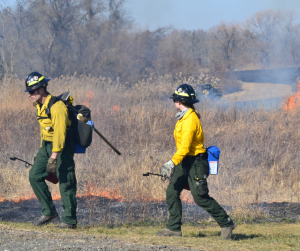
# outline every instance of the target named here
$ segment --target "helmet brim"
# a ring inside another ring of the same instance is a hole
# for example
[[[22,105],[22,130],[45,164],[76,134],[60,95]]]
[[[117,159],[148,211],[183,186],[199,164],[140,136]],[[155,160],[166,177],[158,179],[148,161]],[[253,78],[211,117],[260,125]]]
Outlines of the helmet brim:
[[[199,99],[196,98],[196,99],[191,100],[187,101],[183,101],[186,103],[192,103],[192,104],[200,102]]]
[[[200,102],[199,99],[195,98],[195,99],[182,100],[182,98],[181,98],[177,95],[174,93],[170,96],[171,99],[180,101],[184,103],[190,103],[192,104]]]

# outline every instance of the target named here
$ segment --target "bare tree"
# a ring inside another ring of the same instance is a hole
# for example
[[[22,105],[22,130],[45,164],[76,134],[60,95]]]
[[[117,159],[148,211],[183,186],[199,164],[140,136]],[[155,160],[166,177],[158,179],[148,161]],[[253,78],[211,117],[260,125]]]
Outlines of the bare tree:
[[[293,28],[290,35],[290,45],[289,49],[292,56],[292,58],[293,64],[299,66],[300,62],[300,24],[298,24],[293,27]]]
[[[96,16],[100,13],[102,13],[106,11],[107,10],[104,0],[80,0],[80,7],[83,11],[84,12],[82,18],[83,19],[84,19],[89,23],[93,22]]]
[[[41,59],[45,73],[51,75],[57,75],[60,70],[64,68],[63,64],[64,60],[71,49],[72,37],[72,31],[78,21],[79,11],[77,2],[73,0],[32,0],[30,3],[28,19],[31,29],[28,30],[30,39],[28,43],[33,49],[37,50],[37,54]]]
[[[124,4],[126,0],[109,0],[109,23],[113,30],[116,31],[117,31],[125,27],[130,27],[132,23],[132,21],[127,15],[126,17],[126,12],[124,8]]]
[[[190,57],[194,59],[200,65],[201,65],[205,64],[208,60],[207,61],[208,53],[208,49],[207,36],[208,36],[207,32],[206,32],[202,30],[195,30],[197,31],[193,31],[192,30],[190,39],[191,41],[191,46],[190,53],[191,53]]]
[[[23,30],[25,29],[24,24],[24,7],[26,4],[26,2],[22,0],[17,0],[14,10],[10,9],[12,8],[7,8],[5,13],[6,17],[10,24],[8,33],[9,33],[7,41],[8,46],[7,47],[8,52],[9,50],[10,58],[10,70],[11,80],[13,83],[15,74],[14,67],[15,62],[14,61],[14,55],[21,38],[23,34]]]
[[[6,23],[5,14],[6,10],[5,9],[1,11],[0,12],[0,16],[2,24],[1,23],[1,28],[2,28],[0,37],[1,39],[1,57],[2,61],[1,68],[1,79],[4,78],[6,78],[7,74],[7,65],[5,55],[5,47],[6,29]]]
[[[170,27],[163,27],[153,31],[132,29],[132,20],[126,12],[126,0],[17,0],[15,7],[0,6],[0,70],[2,78],[12,76],[12,80],[16,73],[20,76],[26,75],[28,71],[37,70],[52,77],[77,73],[81,75],[104,76],[131,84],[149,76],[181,73],[181,76],[197,75],[205,68],[211,71],[226,71],[240,68],[294,66],[299,64],[300,38],[300,26],[296,22],[294,12],[268,11],[258,12],[247,20],[245,24],[229,23],[222,22],[208,31],[198,30],[194,31],[176,30]]]
[[[243,47],[243,40],[241,35],[242,33],[240,24],[226,24],[225,22],[221,22],[220,25],[213,27],[210,31],[214,44],[215,50],[215,57],[218,56],[217,60],[221,60],[221,61],[225,62],[225,70],[232,70],[235,66],[237,52]]]
[[[264,64],[268,67],[270,66],[277,38],[278,27],[278,23],[280,18],[280,11],[266,10],[268,11],[261,11],[255,14],[246,21],[245,29],[247,33],[247,37],[251,39],[254,43],[256,48],[260,53]]]
[[[278,25],[280,29],[278,33],[278,46],[279,50],[277,51],[282,52],[278,56],[278,60],[279,60],[278,64],[282,63],[284,67],[286,67],[288,63],[290,56],[291,51],[289,48],[296,42],[295,39],[296,39],[300,39],[299,37],[297,38],[296,37],[293,33],[295,31],[294,27],[296,18],[296,15],[294,11],[287,11],[285,12],[280,12],[280,18],[278,22]]]

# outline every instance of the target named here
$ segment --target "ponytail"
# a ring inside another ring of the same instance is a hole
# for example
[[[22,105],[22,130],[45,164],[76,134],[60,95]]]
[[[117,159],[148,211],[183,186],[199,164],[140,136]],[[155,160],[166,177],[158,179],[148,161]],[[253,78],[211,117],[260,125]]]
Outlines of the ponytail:
[[[182,103],[189,108],[190,108],[195,112],[199,119],[201,118],[201,116],[199,112],[195,109],[194,104],[190,103]]]

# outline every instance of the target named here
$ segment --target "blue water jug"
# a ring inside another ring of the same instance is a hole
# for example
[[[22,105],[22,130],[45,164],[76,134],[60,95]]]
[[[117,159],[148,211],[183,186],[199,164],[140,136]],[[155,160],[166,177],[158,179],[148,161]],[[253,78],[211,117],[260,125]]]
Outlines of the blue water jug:
[[[220,149],[216,146],[211,146],[207,148],[206,148],[208,155],[209,173],[209,174],[213,175],[217,175],[218,174],[219,162]]]

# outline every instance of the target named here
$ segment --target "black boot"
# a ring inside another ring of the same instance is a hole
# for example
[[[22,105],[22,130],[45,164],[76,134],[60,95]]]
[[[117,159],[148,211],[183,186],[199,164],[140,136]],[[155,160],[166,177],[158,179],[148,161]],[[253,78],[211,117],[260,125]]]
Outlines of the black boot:
[[[55,226],[55,228],[66,229],[75,229],[78,227],[76,226],[78,225],[74,224],[63,223],[65,222],[61,223]]]
[[[33,224],[36,226],[40,226],[45,225],[51,223],[53,223],[59,220],[59,217],[57,213],[56,214],[51,216],[47,216],[43,215],[38,221]]]

